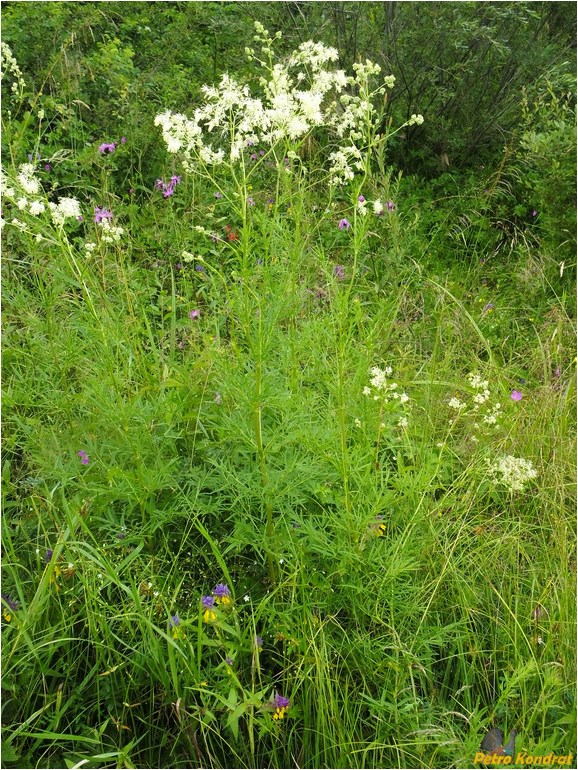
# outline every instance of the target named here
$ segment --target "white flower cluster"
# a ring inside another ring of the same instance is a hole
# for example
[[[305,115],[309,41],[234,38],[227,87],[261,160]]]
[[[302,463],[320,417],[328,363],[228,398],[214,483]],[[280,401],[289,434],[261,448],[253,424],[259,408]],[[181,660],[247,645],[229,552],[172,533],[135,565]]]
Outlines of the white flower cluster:
[[[487,380],[483,380],[478,374],[470,373],[468,376],[468,380],[471,387],[477,391],[473,397],[474,405],[475,410],[484,404],[490,397],[490,393]]]
[[[371,368],[370,373],[370,385],[363,388],[363,395],[370,397],[375,401],[380,401],[382,405],[392,404],[396,404],[402,407],[403,411],[397,422],[397,426],[404,429],[408,427],[408,411],[410,398],[407,393],[398,391],[398,384],[394,382],[390,382],[388,379],[393,373],[392,367],[388,366],[383,369],[376,366]],[[381,428],[386,428],[385,424],[381,422]]]
[[[113,225],[107,218],[102,218],[98,224],[101,228],[100,235],[100,240],[105,243],[114,243],[120,241],[121,237],[124,233],[124,229],[122,227]]]
[[[525,483],[530,480],[536,478],[538,474],[531,461],[509,455],[504,455],[490,463],[488,470],[490,477],[494,482],[506,486],[512,492],[519,491],[523,491]]]
[[[492,405],[490,402],[491,394],[488,380],[484,380],[479,374],[474,373],[470,373],[467,378],[469,384],[473,390],[471,409],[468,408],[468,403],[455,396],[449,399],[448,404],[449,407],[460,414],[464,414],[473,419],[473,428],[475,432],[480,430],[480,420],[483,425],[497,428],[499,424],[498,421],[502,413],[502,406],[499,401]],[[473,432],[471,439],[474,443],[478,443],[480,438]],[[457,417],[450,420],[450,425],[456,421]]]
[[[400,404],[406,404],[409,400],[409,396],[404,392],[398,392],[398,385],[394,382],[389,382],[387,378],[391,376],[393,371],[391,367],[387,366],[384,370],[378,367],[372,367],[370,371],[371,376],[370,381],[371,387],[365,386],[362,393],[366,396],[371,396],[373,393],[373,400],[382,400],[387,403],[391,398],[398,400]]]
[[[39,216],[49,209],[53,223],[60,228],[67,218],[81,218],[80,204],[76,199],[67,197],[61,198],[58,203],[46,203],[40,183],[35,174],[35,166],[30,163],[20,164],[18,173],[15,178],[11,179],[11,185],[2,173],[2,196],[14,202],[18,209],[35,217]],[[28,229],[28,225],[13,217],[9,224],[23,231]]]
[[[74,198],[64,197],[59,199],[57,204],[51,202],[49,205],[51,216],[54,224],[60,227],[64,225],[65,220],[69,218],[79,219],[81,216],[80,203]]]
[[[337,50],[312,41],[304,42],[282,63],[273,64],[272,39],[261,23],[255,22],[256,40],[261,43],[265,61],[261,61],[250,48],[245,50],[249,57],[266,69],[269,75],[259,79],[262,97],[252,97],[248,85],[242,85],[225,73],[217,87],[203,85],[204,104],[196,109],[192,118],[167,111],[156,116],[155,125],[160,127],[169,153],[181,153],[185,168],[191,172],[196,163],[215,165],[226,161],[236,163],[246,148],[262,143],[272,146],[283,140],[298,141],[316,127],[323,126],[335,133],[340,140],[347,139],[346,145],[330,155],[330,176],[332,184],[343,184],[353,178],[355,171],[363,168],[361,152],[356,145],[375,113],[371,98],[394,84],[393,76],[387,77],[382,86],[372,93],[369,89],[369,79],[380,72],[379,66],[369,61],[354,65],[355,77],[347,77],[344,72],[330,67],[338,58]],[[343,93],[349,85],[351,93]]]
[[[2,42],[0,47],[1,51],[0,56],[0,81],[9,73],[14,79],[11,88],[13,93],[19,93],[21,96],[25,86],[21,71],[10,48],[6,43]]]
[[[40,184],[34,173],[35,171],[34,165],[30,163],[21,164],[19,173],[17,178],[19,184],[23,191],[31,195],[37,195],[40,190]]]
[[[362,171],[364,166],[361,151],[353,145],[340,149],[330,154],[329,158],[330,168],[330,183],[333,185],[343,185],[354,178],[355,174],[354,169]]]
[[[424,120],[423,116],[420,114],[412,114],[407,124],[409,126],[416,124],[414,125],[419,125],[423,124]]]

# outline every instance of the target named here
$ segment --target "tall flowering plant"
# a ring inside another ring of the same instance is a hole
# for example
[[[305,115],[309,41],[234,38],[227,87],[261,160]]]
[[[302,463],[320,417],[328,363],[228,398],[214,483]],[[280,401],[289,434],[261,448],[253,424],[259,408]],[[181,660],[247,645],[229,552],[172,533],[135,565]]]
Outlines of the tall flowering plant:
[[[224,73],[218,86],[202,86],[204,102],[194,110],[192,117],[167,111],[156,116],[155,125],[160,127],[168,152],[179,155],[185,170],[206,176],[215,182],[218,167],[228,169],[239,197],[230,201],[244,220],[249,201],[248,180],[259,166],[274,159],[280,174],[289,170],[282,159],[298,160],[298,151],[314,131],[323,129],[335,146],[328,158],[327,178],[330,186],[344,185],[354,180],[356,174],[368,174],[371,150],[387,138],[376,134],[378,112],[373,102],[394,86],[395,78],[391,74],[373,88],[373,81],[380,73],[380,67],[368,60],[354,65],[354,75],[350,76],[334,66],[338,59],[337,50],[312,41],[304,42],[282,63],[274,62],[274,43],[281,33],[272,38],[262,24],[255,22],[255,40],[260,49],[247,48],[246,53],[265,73],[258,81],[258,95],[252,93],[249,87]],[[404,125],[423,122],[422,115],[413,115]],[[355,204],[361,191],[357,191],[352,199]]]
[[[242,297],[237,323],[243,325],[248,347],[254,354],[252,402],[254,441],[260,469],[268,539],[273,536],[273,511],[265,491],[269,486],[265,444],[262,429],[264,348],[263,313],[247,313],[250,296],[258,311],[263,300],[251,287],[252,258],[262,242],[270,240],[268,231],[259,232],[251,182],[259,169],[276,168],[276,194],[271,205],[278,206],[279,192],[292,185],[289,198],[291,209],[302,207],[311,174],[305,166],[306,144],[319,135],[328,147],[326,161],[315,189],[318,200],[326,195],[327,211],[331,211],[332,196],[336,188],[344,186],[349,205],[337,227],[348,232],[342,239],[351,246],[353,261],[342,307],[345,320],[348,299],[356,276],[359,252],[368,227],[366,213],[372,210],[377,217],[384,212],[382,201],[368,202],[361,191],[369,175],[372,153],[381,153],[388,135],[378,135],[380,115],[375,102],[385,103],[387,91],[393,88],[395,80],[391,74],[377,83],[380,67],[369,60],[355,65],[353,76],[336,67],[338,50],[310,41],[304,42],[283,61],[278,61],[274,51],[275,42],[281,35],[270,36],[261,23],[255,22],[255,48],[246,48],[246,53],[262,73],[253,89],[225,73],[216,87],[205,85],[201,89],[203,99],[190,116],[166,111],[156,116],[155,125],[160,127],[168,152],[180,158],[184,171],[206,179],[217,188],[218,199],[224,198],[241,225],[238,230],[227,232],[228,246],[239,259]],[[339,378],[343,382],[345,346],[345,335],[340,344]],[[300,244],[300,216],[294,216],[293,242]],[[230,301],[228,283],[216,268],[208,266],[221,280]],[[341,418],[342,446],[346,447],[345,420]],[[404,125],[423,122],[422,116],[414,115]],[[275,581],[275,566],[270,554],[270,578]],[[347,473],[344,469],[344,484],[348,501]],[[199,224],[194,230],[211,235]]]

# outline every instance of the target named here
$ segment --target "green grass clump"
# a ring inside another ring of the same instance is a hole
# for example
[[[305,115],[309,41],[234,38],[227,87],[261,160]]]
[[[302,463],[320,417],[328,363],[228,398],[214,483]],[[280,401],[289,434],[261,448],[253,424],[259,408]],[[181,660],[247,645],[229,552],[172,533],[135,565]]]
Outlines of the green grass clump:
[[[313,146],[276,146],[259,166],[248,166],[253,147],[244,148],[243,172],[232,164],[213,172],[207,165],[181,177],[170,197],[142,177],[131,192],[109,184],[119,156],[87,151],[73,188],[85,217],[54,224],[47,210],[70,190],[52,191],[42,174],[36,198],[47,207],[38,217],[9,194],[4,234],[3,683],[4,767],[469,767],[487,728],[517,726],[519,749],[538,754],[574,752],[575,676],[574,366],[571,282],[535,240],[518,240],[507,260],[503,252],[488,253],[493,220],[474,226],[465,217],[475,193],[440,198],[434,223],[412,181],[379,174],[381,139],[370,132],[363,169],[347,187],[327,187],[325,135]],[[506,456],[528,461],[535,472],[507,483],[497,468]],[[94,208],[112,210],[118,238],[93,219]],[[383,214],[359,211],[359,196],[385,204]],[[18,190],[20,159],[7,172],[7,186]],[[178,175],[168,164],[163,179]]]

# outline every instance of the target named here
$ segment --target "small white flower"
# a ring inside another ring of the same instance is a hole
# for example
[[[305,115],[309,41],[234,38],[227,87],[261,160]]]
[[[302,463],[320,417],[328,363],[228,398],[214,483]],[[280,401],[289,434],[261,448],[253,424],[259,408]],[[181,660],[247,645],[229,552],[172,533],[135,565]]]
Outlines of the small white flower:
[[[402,428],[406,428],[408,426],[408,422],[407,418],[403,417],[401,417],[398,422],[398,426]]]
[[[405,403],[409,401],[409,397],[404,391],[400,396],[400,403]]]
[[[448,404],[450,408],[457,410],[463,409],[466,405],[465,403],[460,401],[457,397],[453,397],[449,400]]]
[[[359,418],[355,418],[354,423],[355,427],[360,428],[361,428],[362,424]]]
[[[247,593],[243,598],[244,598],[244,602],[248,602],[250,601],[250,597]]]
[[[374,213],[378,216],[382,215],[384,210],[383,204],[382,204],[381,200],[378,199],[374,201],[373,206]]]
[[[489,474],[493,481],[505,485],[511,492],[518,491],[523,491],[524,484],[531,479],[536,478],[538,474],[531,461],[509,455],[504,455],[489,465]]]
[[[18,209],[23,210],[25,210],[28,204],[28,200],[26,198],[22,197],[17,200],[17,205]]]
[[[29,210],[32,215],[37,216],[45,211],[45,206],[43,202],[39,200],[35,200],[30,203]]]
[[[363,389],[363,395],[367,396],[371,395],[371,389],[367,386],[366,385]]]

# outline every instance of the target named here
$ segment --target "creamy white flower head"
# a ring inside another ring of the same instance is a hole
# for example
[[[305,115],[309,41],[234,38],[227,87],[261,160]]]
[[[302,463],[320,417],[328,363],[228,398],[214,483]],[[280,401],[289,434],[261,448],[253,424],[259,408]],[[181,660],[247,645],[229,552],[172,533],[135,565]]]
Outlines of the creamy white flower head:
[[[98,224],[101,229],[100,239],[105,243],[114,243],[119,241],[124,233],[124,228],[114,225],[106,218],[102,218]]]
[[[20,69],[14,56],[10,48],[6,43],[2,42],[0,45],[0,81],[9,73],[15,80],[11,88],[12,92],[16,94],[19,90],[21,94],[25,86],[25,82]]]
[[[38,180],[35,176],[35,169],[33,164],[27,163],[21,165],[17,179],[20,186],[25,192],[31,195],[35,195],[39,193],[40,189],[40,184]]]
[[[49,206],[53,222],[58,226],[62,226],[67,218],[74,218],[78,219],[81,215],[80,204],[75,198],[64,197],[59,200],[58,204],[49,203]]]
[[[35,200],[30,203],[29,210],[32,215],[37,216],[45,211],[45,205],[41,200]]]
[[[412,114],[408,122],[408,125],[419,125],[423,124],[424,120],[423,116],[420,114]]]
[[[509,455],[505,455],[498,458],[493,462],[489,464],[489,474],[494,482],[504,485],[512,492],[519,491],[523,491],[525,483],[530,480],[536,478],[538,474],[531,461]]]

